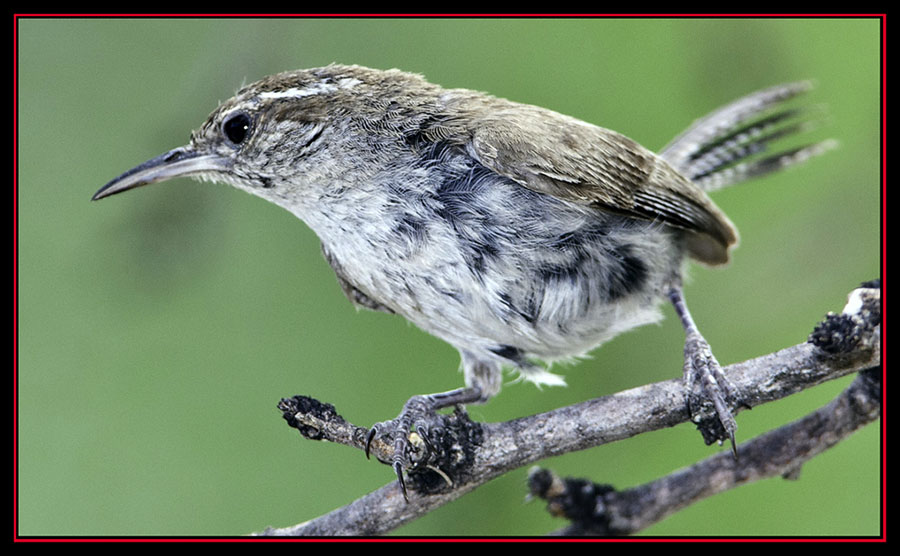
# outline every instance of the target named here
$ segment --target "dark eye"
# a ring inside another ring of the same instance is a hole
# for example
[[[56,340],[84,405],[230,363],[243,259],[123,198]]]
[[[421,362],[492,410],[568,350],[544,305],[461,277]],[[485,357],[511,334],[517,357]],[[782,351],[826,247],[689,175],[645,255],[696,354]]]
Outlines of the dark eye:
[[[251,122],[250,117],[246,114],[242,112],[238,112],[228,116],[222,124],[222,130],[224,134],[230,142],[236,145],[242,143],[247,136],[250,128]]]

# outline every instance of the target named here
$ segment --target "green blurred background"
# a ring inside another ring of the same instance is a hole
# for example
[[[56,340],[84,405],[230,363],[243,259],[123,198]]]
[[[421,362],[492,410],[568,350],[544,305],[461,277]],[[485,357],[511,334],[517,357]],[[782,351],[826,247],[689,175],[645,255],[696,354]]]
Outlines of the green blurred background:
[[[810,78],[818,82],[808,101],[829,106],[829,124],[811,137],[839,139],[841,147],[797,170],[717,193],[714,198],[741,230],[742,243],[728,269],[693,267],[686,295],[695,317],[724,365],[802,342],[827,310],[840,310],[851,288],[880,274],[880,31],[877,19],[799,19],[485,19],[18,19],[18,533],[24,535],[238,535],[312,519],[391,481],[392,471],[345,447],[307,441],[285,425],[274,405],[282,396],[309,394],[334,404],[351,421],[364,425],[395,416],[408,396],[461,386],[457,352],[393,316],[355,311],[345,300],[310,231],[289,213],[227,186],[179,180],[91,204],[90,196],[109,179],[147,159],[186,142],[190,131],[241,85],[275,72],[336,62],[418,71],[443,86],[471,88],[550,108],[624,133],[657,150],[696,118],[739,96],[779,82]],[[649,535],[879,535],[880,522],[880,427],[876,423],[804,466],[798,481],[774,479],[743,487],[695,505],[645,531]],[[683,333],[669,306],[664,323],[625,334],[577,365],[558,368],[571,387],[537,389],[528,383],[510,384],[489,405],[470,408],[474,419],[497,422],[680,375]],[[565,475],[584,476],[622,488],[638,485],[715,453],[688,424],[542,463]],[[564,526],[537,502],[524,503],[526,470],[516,471],[396,532],[405,535],[534,535]],[[825,404],[849,382],[845,379],[739,415],[739,440],[746,440]]]

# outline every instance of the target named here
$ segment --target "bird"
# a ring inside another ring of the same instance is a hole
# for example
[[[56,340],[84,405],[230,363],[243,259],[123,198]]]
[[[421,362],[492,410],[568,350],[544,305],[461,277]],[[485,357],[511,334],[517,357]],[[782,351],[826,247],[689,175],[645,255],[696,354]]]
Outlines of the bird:
[[[91,197],[96,200],[180,176],[226,183],[287,209],[313,230],[345,296],[357,307],[399,315],[459,350],[465,385],[452,391],[411,396],[398,416],[372,426],[368,442],[379,436],[394,445],[393,468],[406,496],[403,473],[412,466],[410,434],[438,427],[436,411],[449,406],[484,403],[500,392],[505,369],[539,385],[564,385],[564,380],[549,368],[554,362],[578,359],[624,331],[661,319],[660,305],[671,302],[685,331],[683,375],[690,413],[707,443],[729,441],[735,451],[735,408],[743,404],[690,314],[683,293],[683,276],[689,260],[713,267],[726,264],[739,240],[736,227],[708,196],[710,192],[801,163],[833,147],[830,139],[770,152],[771,144],[815,125],[806,108],[786,107],[787,102],[812,88],[808,80],[776,85],[747,95],[697,120],[656,154],[620,133],[544,108],[465,89],[440,87],[416,73],[333,64],[323,67],[277,73],[245,86],[218,106],[191,136],[189,143],[151,159],[109,181]]]

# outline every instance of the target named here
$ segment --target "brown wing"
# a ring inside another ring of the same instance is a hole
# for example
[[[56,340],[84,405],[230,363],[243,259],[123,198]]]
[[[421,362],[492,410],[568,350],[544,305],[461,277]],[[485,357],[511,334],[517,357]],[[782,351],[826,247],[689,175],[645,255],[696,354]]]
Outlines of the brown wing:
[[[575,202],[595,205],[599,208],[639,218],[659,221],[688,231],[687,248],[692,256],[709,264],[727,263],[729,247],[737,243],[737,233],[730,221],[702,190],[653,153],[624,136],[539,107],[510,104],[503,109],[487,111],[489,115],[478,120],[472,134],[471,153],[480,163],[530,189]]]

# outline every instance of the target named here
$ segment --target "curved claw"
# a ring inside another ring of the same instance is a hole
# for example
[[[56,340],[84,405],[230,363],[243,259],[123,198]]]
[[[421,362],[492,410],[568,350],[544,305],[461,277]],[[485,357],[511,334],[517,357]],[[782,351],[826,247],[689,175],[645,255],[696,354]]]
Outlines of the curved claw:
[[[431,452],[435,451],[433,444],[429,441],[428,436],[428,430],[423,428],[419,436],[421,438],[427,452]]]
[[[394,461],[393,466],[394,470],[397,476],[401,491],[403,495],[404,499],[408,504],[409,500],[403,476],[403,470],[402,465],[400,461]]]
[[[434,447],[428,437],[430,430],[425,422],[417,422],[415,426],[415,430],[408,436],[408,440],[415,442],[413,438],[421,442],[426,452],[434,451]]]
[[[369,431],[366,439],[364,452],[367,459],[370,459],[370,452],[371,444],[377,432],[375,427],[373,426]]]

